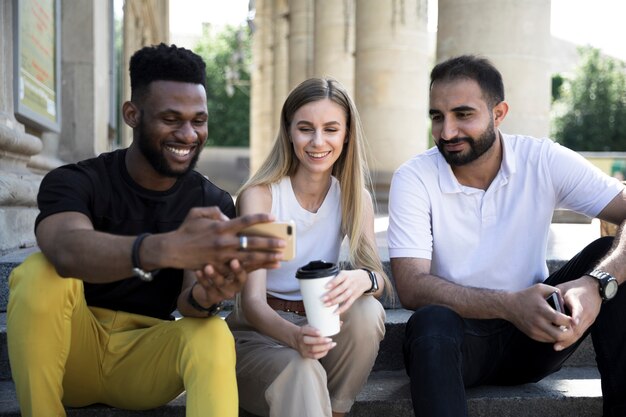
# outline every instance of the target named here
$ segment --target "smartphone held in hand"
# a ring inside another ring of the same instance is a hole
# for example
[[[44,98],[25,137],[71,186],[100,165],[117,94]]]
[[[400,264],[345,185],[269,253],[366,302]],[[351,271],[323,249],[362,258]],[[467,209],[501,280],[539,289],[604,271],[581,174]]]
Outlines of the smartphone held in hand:
[[[556,292],[551,293],[546,299],[546,300],[551,307],[560,313],[564,313],[564,311],[560,301],[559,298],[558,292],[554,291]]]
[[[283,251],[283,261],[287,261],[295,258],[296,248],[295,246],[296,230],[294,222],[270,222],[268,223],[260,223],[244,228],[240,233],[240,235],[250,236],[273,237],[282,239],[285,241],[286,245]]]

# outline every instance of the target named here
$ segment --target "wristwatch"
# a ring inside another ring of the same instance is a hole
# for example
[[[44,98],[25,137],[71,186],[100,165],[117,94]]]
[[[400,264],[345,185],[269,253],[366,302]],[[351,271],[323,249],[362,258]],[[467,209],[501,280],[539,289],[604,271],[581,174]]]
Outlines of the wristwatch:
[[[363,270],[367,272],[371,281],[371,288],[368,290],[363,293],[365,294],[369,294],[377,292],[379,288],[377,279],[375,273],[365,268],[360,268]]]
[[[599,286],[599,292],[601,297],[604,302],[608,301],[615,297],[617,293],[619,285],[617,281],[613,276],[608,273],[597,269],[590,271],[585,274],[598,280]]]
[[[199,282],[195,282],[190,289],[188,294],[187,301],[194,309],[205,313],[209,316],[214,316],[218,314],[223,308],[223,302],[219,302],[212,305],[208,307],[203,307],[197,302],[193,296],[193,289]]]

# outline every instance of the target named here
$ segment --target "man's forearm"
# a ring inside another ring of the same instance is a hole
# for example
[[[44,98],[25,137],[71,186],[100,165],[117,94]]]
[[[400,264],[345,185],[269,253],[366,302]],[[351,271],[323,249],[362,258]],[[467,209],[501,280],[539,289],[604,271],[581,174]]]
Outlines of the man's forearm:
[[[597,266],[597,268],[611,274],[617,280],[620,285],[626,281],[626,221],[620,225],[617,231],[613,245],[605,257],[601,260]]]
[[[61,276],[79,278],[91,283],[103,283],[117,281],[132,276],[131,250],[135,237],[127,236],[118,236],[91,230],[73,230],[61,233],[57,237],[53,245],[40,244],[41,250],[55,267]]]
[[[506,318],[506,312],[507,300],[510,294],[503,291],[460,286],[442,278],[431,275],[419,275],[411,278],[414,282],[410,291],[398,290],[403,305],[408,308],[415,309],[427,305],[434,304],[447,306],[463,317],[481,319]]]

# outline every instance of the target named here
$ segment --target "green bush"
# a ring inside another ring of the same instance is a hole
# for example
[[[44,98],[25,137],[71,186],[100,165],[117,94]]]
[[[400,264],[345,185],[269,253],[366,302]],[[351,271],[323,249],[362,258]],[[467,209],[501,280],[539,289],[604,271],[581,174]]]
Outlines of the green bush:
[[[599,50],[591,47],[580,48],[581,63],[577,70],[573,79],[564,81],[560,87],[553,95],[556,99],[555,108],[557,115],[554,120],[553,133],[555,140],[566,146],[578,151],[626,151],[626,66],[624,62],[602,55]]]
[[[209,118],[208,125],[208,138],[205,146],[230,146],[245,147],[249,146],[250,106],[249,92],[251,56],[251,37],[247,27],[236,27],[228,26],[222,31],[212,34],[211,27],[207,26],[202,39],[193,50],[203,57],[207,65],[207,94]]]

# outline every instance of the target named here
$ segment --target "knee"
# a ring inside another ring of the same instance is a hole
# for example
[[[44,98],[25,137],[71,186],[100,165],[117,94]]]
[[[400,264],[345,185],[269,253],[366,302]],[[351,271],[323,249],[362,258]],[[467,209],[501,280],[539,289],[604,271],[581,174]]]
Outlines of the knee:
[[[303,357],[296,351],[294,351],[295,355],[294,354],[285,369],[285,374],[289,375],[289,381],[295,384],[299,384],[304,386],[308,385],[311,381],[317,381],[326,384],[326,371],[318,360]]]
[[[230,330],[224,320],[217,316],[206,318],[185,318],[181,320],[183,336],[187,344],[192,345],[205,346],[210,345],[216,348],[234,349],[234,339]]]
[[[73,303],[83,294],[83,289],[82,281],[76,279],[60,277],[54,267],[41,252],[31,255],[12,271],[9,278],[9,314],[13,309],[18,308],[22,311],[28,310],[35,314],[39,312],[43,314],[49,314],[55,303],[64,304],[68,302]]]
[[[406,334],[403,349],[407,371],[410,375],[413,364],[418,364],[435,369],[443,363],[448,363],[453,358],[457,358],[463,341],[464,327],[462,318],[451,309],[441,306],[432,305],[417,309],[407,323]]]
[[[219,317],[211,317],[209,318],[184,318],[178,321],[180,329],[179,338],[185,349],[192,358],[196,358],[198,363],[205,363],[214,362],[213,367],[219,365],[234,370],[235,362],[235,346],[233,336],[224,320]]]
[[[444,343],[446,340],[458,342],[462,339],[464,326],[462,318],[455,312],[447,307],[436,305],[429,305],[416,310],[409,320],[406,325],[406,334],[407,342],[422,341],[428,339]]]
[[[385,312],[381,303],[373,297],[369,296],[363,296],[356,300],[350,308],[343,314],[341,318],[343,322],[341,333],[344,334],[349,333],[351,339],[364,342],[373,341],[379,343],[383,338],[385,334]]]

